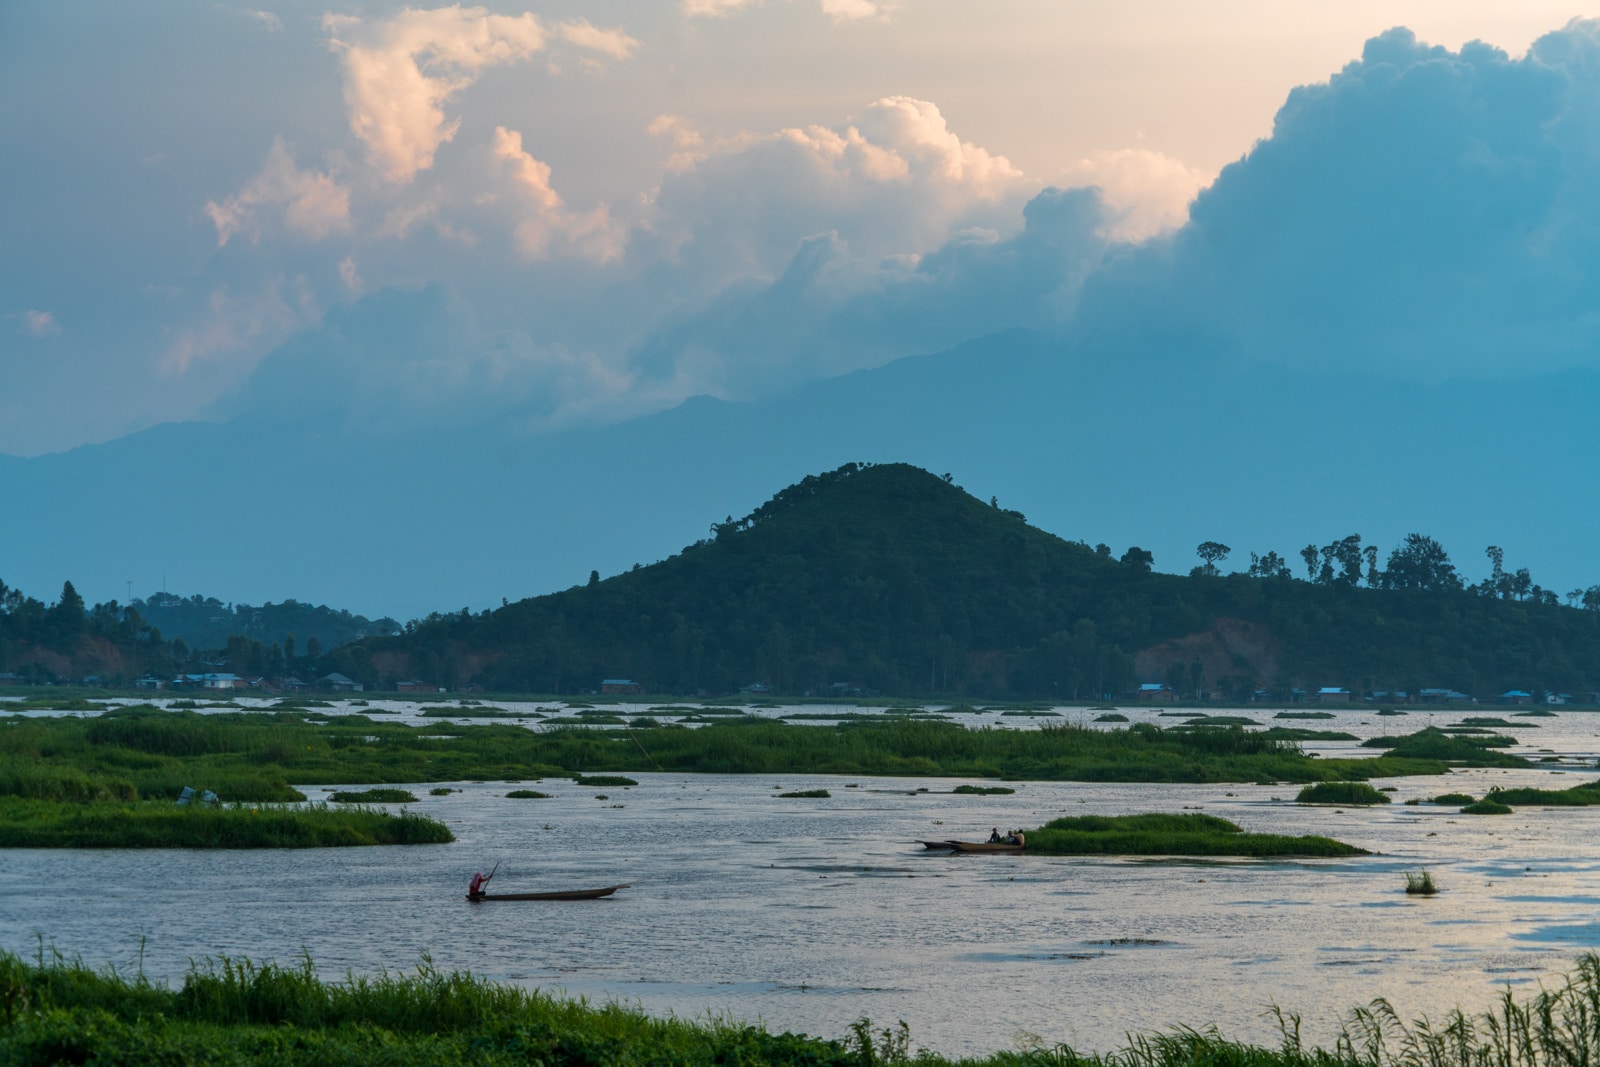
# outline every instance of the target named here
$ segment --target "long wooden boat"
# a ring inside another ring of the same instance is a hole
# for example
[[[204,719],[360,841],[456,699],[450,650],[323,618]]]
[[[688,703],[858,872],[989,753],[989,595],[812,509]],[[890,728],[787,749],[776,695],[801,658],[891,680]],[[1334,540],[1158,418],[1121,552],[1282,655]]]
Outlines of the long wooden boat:
[[[951,851],[955,848],[949,840],[925,840],[920,842],[927,850],[938,850]]]
[[[950,841],[946,843],[950,849],[958,853],[1022,853],[1026,847],[1020,844]]]
[[[523,901],[551,901],[596,899],[610,896],[618,890],[630,887],[631,884],[626,883],[600,888],[592,889],[535,893],[492,893],[468,894],[466,898],[469,902]]]

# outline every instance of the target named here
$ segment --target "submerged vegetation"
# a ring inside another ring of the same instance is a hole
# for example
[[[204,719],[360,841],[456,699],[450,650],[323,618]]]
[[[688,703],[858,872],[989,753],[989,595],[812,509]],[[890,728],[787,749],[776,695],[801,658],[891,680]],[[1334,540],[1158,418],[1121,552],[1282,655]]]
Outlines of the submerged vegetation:
[[[328,795],[329,800],[340,803],[416,803],[417,797],[407,790],[391,788],[373,788],[359,791],[336,791]]]
[[[1362,849],[1320,835],[1296,836],[1246,833],[1232,821],[1200,813],[1062,817],[1026,834],[1028,852],[1059,855],[1195,856],[1264,858],[1271,857],[1336,857],[1368,854]]]

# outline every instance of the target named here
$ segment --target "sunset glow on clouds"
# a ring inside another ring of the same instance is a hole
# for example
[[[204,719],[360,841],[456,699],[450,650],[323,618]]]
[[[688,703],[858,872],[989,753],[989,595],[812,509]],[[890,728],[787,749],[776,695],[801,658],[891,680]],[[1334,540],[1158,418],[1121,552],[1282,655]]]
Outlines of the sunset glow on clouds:
[[[1155,21],[1031,2],[992,7],[915,0],[695,0],[658,4],[552,2],[546,5],[219,8],[194,15],[127,13],[79,67],[47,59],[71,35],[70,18],[45,8],[0,16],[0,86],[27,105],[0,115],[16,164],[0,179],[11,203],[32,205],[5,220],[9,339],[0,350],[0,451],[34,454],[251,403],[276,349],[336,334],[348,354],[379,321],[363,311],[433,287],[449,297],[428,307],[458,326],[347,379],[401,413],[490,408],[531,428],[633,416],[702,392],[736,398],[954,345],[985,332],[1017,327],[1070,333],[1084,322],[1161,315],[1237,338],[1241,353],[1279,352],[1301,322],[1419,377],[1495,371],[1491,337],[1545,367],[1590,359],[1584,239],[1600,222],[1594,197],[1594,28],[1531,8],[1480,26],[1441,3],[1408,5],[1420,29],[1459,34],[1434,50],[1387,36],[1376,6],[1308,17],[1303,43],[1266,49],[1260,28],[1283,16],[1249,4],[1201,23],[1180,4]],[[1325,317],[1318,294],[1374,247],[1410,263],[1405,233],[1449,234],[1450,211],[1479,211],[1468,241],[1425,267],[1440,289],[1422,292],[1400,266],[1384,286],[1342,281],[1373,333]],[[1400,322],[1399,296],[1452,309],[1461,264],[1476,264],[1485,290],[1458,307],[1471,329]],[[1255,117],[1244,128],[1220,102],[1249,76]],[[1094,57],[1113,45],[1143,72],[1137,86]],[[102,397],[67,388],[86,374],[107,384]],[[1501,53],[1466,39],[1520,33]],[[1183,33],[1207,62],[1179,61]],[[1537,328],[1519,309],[1533,302],[1549,313]],[[118,100],[92,106],[116,78]],[[1249,329],[1227,312],[1252,305]],[[1423,115],[1425,135],[1395,122]],[[297,362],[315,390],[315,359]],[[1417,338],[1450,335],[1448,350]]]

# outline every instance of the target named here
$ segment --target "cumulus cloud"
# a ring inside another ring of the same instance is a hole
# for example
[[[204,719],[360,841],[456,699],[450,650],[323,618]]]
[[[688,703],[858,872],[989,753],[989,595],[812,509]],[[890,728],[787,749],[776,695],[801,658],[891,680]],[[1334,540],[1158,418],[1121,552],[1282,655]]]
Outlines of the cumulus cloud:
[[[1003,157],[965,141],[949,129],[936,104],[907,97],[890,97],[874,102],[842,130],[818,125],[762,133],[708,138],[678,116],[661,116],[652,123],[651,131],[674,140],[674,155],[655,198],[654,231],[675,250],[676,259],[718,284],[737,278],[770,279],[783,269],[804,239],[820,233],[838,231],[856,254],[869,260],[923,252],[941,245],[954,230],[974,226],[1015,230],[1021,204],[1041,187]]]
[[[529,260],[549,256],[553,242],[562,244],[578,255],[601,262],[621,256],[626,240],[626,230],[612,221],[608,207],[602,203],[587,213],[570,212],[550,184],[551,168],[524,151],[520,133],[501,127],[496,127],[492,155],[505,164],[528,210],[516,225],[515,235],[519,249]]]
[[[1140,241],[1183,225],[1187,221],[1189,203],[1214,177],[1162,153],[1141,149],[1120,149],[1096,154],[1078,161],[1060,176],[1062,184],[1069,186],[1095,186],[1114,215],[1108,225],[1107,235],[1123,241]]]
[[[1272,135],[1223,172],[1193,203],[1190,221],[1166,245],[1129,258],[1106,276],[1087,305],[1098,323],[1165,321],[1253,359],[1435,379],[1464,374],[1514,373],[1593,362],[1600,345],[1600,263],[1593,251],[1600,233],[1600,24],[1582,21],[1541,39],[1519,60],[1479,42],[1454,51],[1422,44],[1407,30],[1396,29],[1368,41],[1361,56],[1325,83],[1296,88],[1276,117]]]
[[[204,208],[216,227],[218,247],[224,247],[234,235],[243,233],[254,239],[260,236],[260,217],[265,208],[282,208],[282,222],[292,232],[313,242],[351,229],[349,191],[328,174],[301,170],[281,138],[276,138],[263,167],[239,192],[221,201],[209,201]]]
[[[427,10],[407,8],[389,18],[368,20],[346,15],[326,15],[323,24],[331,48],[341,56],[344,70],[344,96],[352,131],[366,146],[373,165],[391,182],[405,182],[432,165],[438,148],[455,137],[461,119],[447,118],[443,106],[491,67],[524,61],[546,49],[551,35],[580,49],[617,59],[628,58],[638,43],[621,30],[596,28],[585,20],[566,21],[550,31],[529,11],[517,16],[490,14],[485,8],[453,6]]]

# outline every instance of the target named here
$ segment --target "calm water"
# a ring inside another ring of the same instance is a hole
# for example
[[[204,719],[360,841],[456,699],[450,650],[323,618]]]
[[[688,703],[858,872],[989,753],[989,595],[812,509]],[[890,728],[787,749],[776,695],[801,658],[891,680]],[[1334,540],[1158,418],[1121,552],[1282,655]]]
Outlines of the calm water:
[[[1527,809],[1492,819],[1397,803],[1377,811],[1294,806],[1295,787],[1023,784],[1007,798],[940,795],[962,780],[638,775],[635,789],[594,789],[546,779],[549,801],[506,800],[506,783],[456,783],[464,791],[414,806],[449,823],[459,839],[453,846],[251,853],[13,850],[0,855],[0,946],[31,954],[39,940],[86,959],[176,979],[193,958],[225,954],[286,961],[308,951],[325,976],[410,967],[426,953],[441,967],[694,1017],[714,1013],[837,1038],[862,1015],[884,1025],[904,1018],[917,1044],[957,1055],[1044,1041],[1105,1050],[1131,1030],[1216,1024],[1228,1036],[1273,1041],[1267,1004],[1303,1013],[1308,1036],[1325,1041],[1346,1009],[1383,994],[1406,1016],[1485,1006],[1507,982],[1524,988],[1568,971],[1577,954],[1600,946],[1600,809]],[[991,826],[1032,826],[1060,814],[1188,809],[1221,815],[1259,832],[1323,832],[1383,854],[1347,861],[1222,863],[955,856],[924,852],[919,837],[983,837]],[[1555,769],[1459,772],[1446,778],[1392,780],[1397,800],[1452,790],[1481,794],[1490,784],[1564,786],[1588,776],[1576,768],[1600,746],[1600,715],[1572,713],[1518,724],[1524,745],[1562,757]],[[461,898],[468,875],[499,860],[502,891],[634,884],[609,901],[468,906]],[[1368,733],[1417,729],[1428,716],[1389,719],[1343,711],[1335,721],[1302,725]],[[1443,891],[1430,901],[1404,897],[1402,871],[1430,868]],[[776,790],[824,787],[829,800],[776,799]]]

